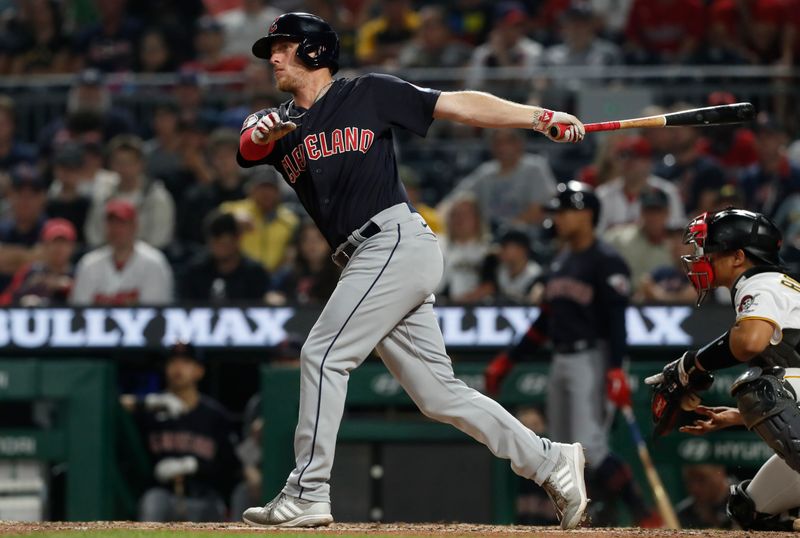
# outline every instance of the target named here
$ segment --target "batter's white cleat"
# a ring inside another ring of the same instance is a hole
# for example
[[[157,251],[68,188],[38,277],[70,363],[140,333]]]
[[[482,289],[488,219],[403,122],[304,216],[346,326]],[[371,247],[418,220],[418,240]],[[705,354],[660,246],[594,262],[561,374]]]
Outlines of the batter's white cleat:
[[[572,444],[562,444],[557,463],[550,475],[542,486],[556,506],[556,510],[560,519],[562,530],[574,529],[584,522],[588,500],[584,477],[585,460],[582,446],[579,442]]]
[[[281,493],[263,507],[252,507],[245,510],[242,517],[244,522],[252,526],[265,527],[271,526],[284,527],[311,527],[326,526],[332,523],[331,506],[329,502],[320,502],[304,500]]]

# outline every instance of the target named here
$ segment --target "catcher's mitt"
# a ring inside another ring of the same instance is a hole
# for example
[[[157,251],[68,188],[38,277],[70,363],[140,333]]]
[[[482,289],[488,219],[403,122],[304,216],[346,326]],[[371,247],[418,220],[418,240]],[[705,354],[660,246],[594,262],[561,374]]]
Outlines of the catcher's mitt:
[[[653,433],[654,437],[659,437],[667,434],[673,429],[682,411],[691,411],[699,405],[700,400],[695,391],[707,390],[713,382],[714,378],[712,373],[696,370],[692,374],[691,383],[687,386],[681,383],[676,369],[665,368],[662,381],[653,386],[653,393],[651,401],[651,409],[652,419],[655,426]]]

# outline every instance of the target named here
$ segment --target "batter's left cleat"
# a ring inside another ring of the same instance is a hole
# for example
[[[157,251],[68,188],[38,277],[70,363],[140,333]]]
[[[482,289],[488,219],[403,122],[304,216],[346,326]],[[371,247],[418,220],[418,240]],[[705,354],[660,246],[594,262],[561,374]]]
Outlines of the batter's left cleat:
[[[554,504],[561,523],[561,528],[565,530],[573,529],[585,522],[587,505],[589,500],[586,491],[584,476],[585,459],[582,446],[579,442],[572,444],[562,444],[560,453],[555,467],[548,478],[542,485]]]
[[[252,526],[265,527],[310,527],[327,526],[333,522],[330,503],[304,500],[281,493],[263,507],[252,507],[245,510],[242,517],[244,522]]]

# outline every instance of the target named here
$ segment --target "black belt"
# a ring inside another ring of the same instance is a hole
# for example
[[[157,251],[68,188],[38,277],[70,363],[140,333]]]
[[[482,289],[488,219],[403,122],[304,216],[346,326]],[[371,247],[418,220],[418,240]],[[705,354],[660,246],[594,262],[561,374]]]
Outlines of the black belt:
[[[358,245],[346,240],[344,246],[337,248],[336,252],[332,255],[332,259],[340,268],[344,268],[354,253]],[[371,220],[364,228],[360,230],[360,234],[365,240],[375,235],[380,231],[380,227]]]
[[[555,352],[564,354],[575,353],[593,349],[596,347],[596,341],[586,339],[584,340],[573,341],[554,344],[553,348]]]

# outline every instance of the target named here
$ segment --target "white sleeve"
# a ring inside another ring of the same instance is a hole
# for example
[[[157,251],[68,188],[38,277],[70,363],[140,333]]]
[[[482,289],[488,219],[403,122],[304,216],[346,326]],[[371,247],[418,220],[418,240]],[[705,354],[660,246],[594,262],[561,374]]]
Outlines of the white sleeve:
[[[149,231],[148,236],[144,238],[147,243],[156,248],[164,248],[172,241],[175,221],[175,205],[170,193],[161,185],[152,185],[153,191],[151,195],[152,210],[151,214],[153,218]]]
[[[91,275],[91,270],[86,267],[85,259],[81,259],[78,264],[75,275],[73,286],[69,300],[70,304],[81,306],[91,304],[93,291],[91,284],[93,279]]]
[[[785,298],[781,296],[779,285],[779,275],[770,273],[769,276],[765,275],[754,278],[752,282],[745,282],[737,291],[735,299],[736,323],[749,319],[759,319],[771,323],[775,329],[770,344],[776,344],[781,341],[786,309]]]
[[[156,260],[157,265],[155,266],[147,285],[142,287],[140,301],[142,304],[155,305],[167,304],[171,302],[173,298],[173,286],[174,288],[173,275],[171,269],[165,260],[163,258]]]

